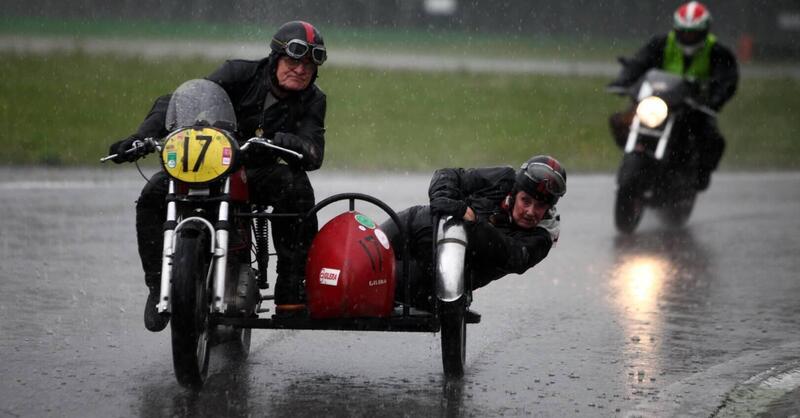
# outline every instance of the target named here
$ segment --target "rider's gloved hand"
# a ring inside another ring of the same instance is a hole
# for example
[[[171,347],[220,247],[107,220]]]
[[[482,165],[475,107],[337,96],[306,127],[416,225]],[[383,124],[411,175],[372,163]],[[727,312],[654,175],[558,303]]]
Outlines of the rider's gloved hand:
[[[545,216],[536,226],[546,230],[550,235],[552,242],[555,244],[558,240],[560,232],[560,216],[557,211],[555,207],[551,207],[548,211]]]
[[[465,201],[452,199],[444,197],[437,197],[430,200],[431,213],[440,217],[453,215],[452,216],[458,219],[462,219],[467,209],[467,205]]]
[[[109,155],[117,154],[112,160],[112,161],[118,164],[125,162],[132,162],[136,160],[147,153],[147,148],[144,143],[144,139],[136,133],[128,137],[117,142],[116,142],[109,147]],[[136,151],[128,152],[138,144],[139,146]]]

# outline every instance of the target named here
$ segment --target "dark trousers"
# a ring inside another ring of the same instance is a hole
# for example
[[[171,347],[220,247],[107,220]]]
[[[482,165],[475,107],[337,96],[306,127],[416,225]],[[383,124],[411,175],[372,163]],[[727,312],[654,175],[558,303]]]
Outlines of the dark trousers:
[[[405,295],[405,280],[402,274],[403,263],[407,263],[408,279],[411,284],[410,303],[414,306],[424,309],[430,308],[431,297],[434,292],[435,261],[433,259],[434,221],[428,205],[411,207],[398,213],[398,216],[408,232],[409,258],[404,260],[402,252],[402,243],[399,230],[392,220],[385,221],[380,227],[387,235],[398,260],[396,272],[397,284],[395,294],[395,300],[407,302]],[[495,263],[504,257],[495,254],[497,246],[493,245],[491,238],[480,236],[470,233],[468,238],[467,261],[470,266],[471,275],[468,279],[468,283],[473,291],[505,275],[496,273]]]
[[[314,192],[306,172],[284,164],[275,164],[266,167],[247,169],[247,177],[251,203],[273,207],[273,213],[305,213],[315,205]],[[278,276],[275,291],[276,303],[296,303],[305,273],[305,263],[309,246],[318,228],[316,215],[303,224],[292,218],[283,219],[277,218],[272,221],[272,238],[278,258],[276,269]],[[162,171],[153,175],[142,191],[136,206],[136,221],[138,246],[147,286],[154,286],[160,281],[161,257],[163,246],[163,225],[166,219],[166,199],[169,177]]]

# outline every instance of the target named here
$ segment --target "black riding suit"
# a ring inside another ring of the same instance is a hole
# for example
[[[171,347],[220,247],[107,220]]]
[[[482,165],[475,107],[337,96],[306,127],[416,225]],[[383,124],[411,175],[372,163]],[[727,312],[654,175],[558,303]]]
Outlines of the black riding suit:
[[[431,210],[432,205],[437,213],[447,212],[457,218],[462,218],[468,206],[476,214],[476,222],[464,221],[468,236],[467,263],[472,273],[468,282],[472,290],[479,288],[510,273],[522,274],[545,258],[552,245],[550,233],[543,228],[521,229],[511,221],[512,196],[516,172],[511,167],[437,169],[430,183],[429,194],[431,205],[414,206],[397,214],[409,232],[409,244],[412,291],[412,305],[428,307],[428,298],[433,292],[433,242],[434,220]],[[381,226],[391,241],[397,257],[402,261],[402,244],[397,226],[390,219]],[[403,300],[403,283],[397,283],[396,300]]]
[[[301,160],[260,147],[249,148],[244,157],[251,199],[256,204],[273,206],[275,213],[305,213],[315,204],[314,192],[306,172],[321,167],[324,153],[324,121],[326,109],[326,96],[313,82],[304,90],[279,99],[273,94],[271,86],[275,83],[274,73],[277,57],[273,55],[260,61],[230,60],[206,78],[222,86],[231,99],[238,122],[238,136],[242,139],[252,138],[260,127],[264,137],[272,139],[275,144],[304,154]],[[275,298],[276,304],[297,303],[299,288],[304,272],[305,255],[317,229],[317,221],[315,216],[309,224],[300,226],[293,220],[274,219],[272,235],[278,258]],[[163,171],[155,174],[144,188],[137,202],[137,231],[139,251],[148,286],[155,285],[160,277],[163,234],[162,226],[166,216],[167,175]],[[163,137],[168,133],[164,125],[170,95],[158,98],[136,134],[141,137]],[[300,241],[294,241],[300,231]]]
[[[699,100],[718,113],[727,101],[735,94],[739,78],[737,61],[733,53],[718,42],[714,42],[710,52],[710,76],[701,87]],[[609,85],[617,87],[629,87],[650,69],[664,67],[664,51],[667,44],[667,34],[654,37],[635,54],[633,58],[626,60],[618,77]],[[701,171],[710,172],[716,169],[725,148],[725,140],[718,128],[715,118],[696,111],[690,117],[693,127],[699,138],[699,162]],[[611,129],[619,145],[623,147],[632,115],[632,111],[616,113],[610,117]],[[692,58],[684,55],[685,68],[689,69]]]

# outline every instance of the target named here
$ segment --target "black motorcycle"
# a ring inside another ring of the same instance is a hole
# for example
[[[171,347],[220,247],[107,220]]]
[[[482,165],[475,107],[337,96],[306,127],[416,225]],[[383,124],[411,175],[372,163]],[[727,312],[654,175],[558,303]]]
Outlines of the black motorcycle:
[[[697,143],[702,140],[691,128],[696,125],[690,119],[705,114],[715,117],[717,113],[694,100],[696,89],[695,84],[678,75],[652,68],[639,81],[629,88],[611,92],[629,95],[634,102],[635,111],[623,149],[624,154],[618,173],[616,198],[614,208],[615,225],[620,232],[632,233],[640,222],[646,206],[654,208],[665,223],[673,227],[682,226],[689,218],[694,206],[697,192],[695,186],[699,168]]]

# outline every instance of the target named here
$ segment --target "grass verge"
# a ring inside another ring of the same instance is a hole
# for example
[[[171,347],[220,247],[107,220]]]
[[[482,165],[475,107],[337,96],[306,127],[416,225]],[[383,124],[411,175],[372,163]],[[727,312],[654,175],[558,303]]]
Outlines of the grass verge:
[[[328,93],[326,168],[369,170],[429,170],[436,167],[516,164],[535,153],[551,153],[573,171],[612,171],[618,164],[620,155],[609,136],[606,116],[627,103],[603,92],[604,79],[567,77],[385,71],[323,67],[318,83]],[[170,91],[187,79],[205,76],[221,63],[204,60],[154,61],[76,54],[41,57],[0,54],[0,124],[5,130],[0,140],[0,164],[51,164],[94,165],[110,143],[134,131],[156,97]],[[800,80],[746,80],[720,119],[721,129],[728,139],[728,149],[722,166],[735,169],[800,169]]]

